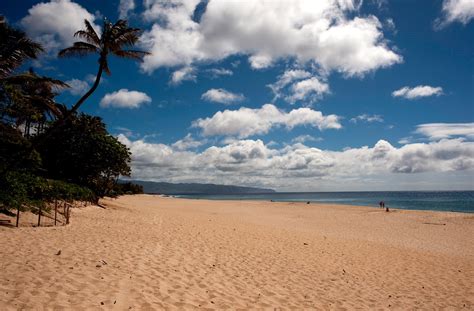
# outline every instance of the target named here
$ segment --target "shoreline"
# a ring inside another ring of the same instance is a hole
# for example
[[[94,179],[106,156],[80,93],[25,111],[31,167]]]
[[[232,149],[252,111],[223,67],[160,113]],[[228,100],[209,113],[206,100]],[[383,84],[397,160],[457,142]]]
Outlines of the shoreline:
[[[349,203],[345,204],[345,203],[326,201],[322,202],[315,201],[285,201],[262,199],[261,200],[255,199],[238,199],[234,198],[228,199],[217,198],[215,199],[192,197],[182,197],[179,195],[172,195],[150,194],[143,194],[145,195],[156,196],[165,198],[169,198],[187,200],[213,201],[231,201],[244,202],[242,201],[251,202],[286,203],[291,203],[307,205],[319,205],[323,207],[327,205],[348,207],[349,206],[355,208],[370,208],[379,210],[383,209],[379,207],[374,205],[358,205]],[[466,215],[474,214],[474,210],[472,211],[465,211],[443,210],[419,209],[404,208],[387,206],[391,211],[402,211],[425,212],[450,213],[468,214]],[[310,204],[306,203],[310,202]]]
[[[279,202],[194,200],[148,195],[136,195],[102,200],[107,209],[91,207],[74,209],[70,225],[59,227],[10,229],[0,227],[3,243],[0,253],[3,275],[0,281],[0,300],[6,309],[38,308],[53,309],[200,309],[304,308],[315,309],[412,309],[473,308],[474,250],[474,218],[464,213],[398,210],[390,213],[369,207],[323,204],[323,208],[314,204]]]

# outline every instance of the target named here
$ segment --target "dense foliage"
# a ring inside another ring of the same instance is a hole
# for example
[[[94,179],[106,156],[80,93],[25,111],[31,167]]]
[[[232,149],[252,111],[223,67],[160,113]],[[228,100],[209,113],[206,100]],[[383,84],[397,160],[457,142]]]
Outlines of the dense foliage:
[[[37,148],[43,161],[43,167],[46,171],[46,175],[50,178],[63,180],[85,186],[92,190],[99,197],[106,195],[112,190],[117,178],[121,175],[128,176],[130,172],[130,154],[127,148],[114,137],[108,134],[104,124],[100,118],[82,114],[66,121],[61,127],[61,131],[57,131],[43,139],[42,134],[38,135],[36,139],[42,140],[42,144]]]
[[[139,194],[144,192],[143,186],[130,182],[119,182],[114,185],[114,186],[111,192],[111,196],[115,196],[127,194]]]
[[[20,74],[14,72],[27,60],[36,58],[42,50],[41,46],[28,38],[24,33],[9,26],[0,15],[0,212],[11,214],[12,209],[19,215],[20,211],[30,210],[40,215],[54,203],[57,208],[57,202],[70,203],[78,201],[98,202],[99,198],[108,195],[113,196],[129,193],[140,193],[144,190],[139,186],[131,184],[117,184],[119,176],[130,176],[130,153],[128,148],[107,132],[106,127],[100,118],[74,112],[78,107],[68,110],[66,106],[55,101],[57,89],[69,87],[62,81],[38,75],[31,70]],[[113,40],[124,40],[113,50],[108,46],[104,47],[113,54],[127,53],[122,57],[138,56],[146,53],[121,50],[119,46],[132,46],[139,30],[130,28],[123,20],[114,25],[107,24],[112,32],[106,34],[113,45]],[[128,39],[113,37],[120,34],[125,35]],[[79,31],[79,36],[83,38],[87,34]],[[109,70],[107,66],[101,69]]]

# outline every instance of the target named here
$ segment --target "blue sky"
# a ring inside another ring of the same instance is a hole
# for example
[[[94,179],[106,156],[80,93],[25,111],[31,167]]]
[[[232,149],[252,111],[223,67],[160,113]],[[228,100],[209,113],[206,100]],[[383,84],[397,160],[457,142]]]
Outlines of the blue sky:
[[[96,55],[80,59],[56,59],[57,51],[74,43],[73,33],[81,27],[86,17],[99,31],[103,16],[113,20],[124,17],[133,25],[144,30],[139,47],[153,52],[143,63],[110,58],[111,76],[106,76],[97,90],[81,108],[84,112],[103,117],[110,131],[132,149],[132,178],[176,182],[208,182],[269,187],[286,191],[367,190],[407,190],[474,189],[474,90],[473,70],[474,0],[423,1],[345,0],[303,1],[237,1],[159,0],[85,1],[58,0],[54,1],[25,1],[2,3],[2,11],[9,21],[46,46],[47,52],[33,65],[37,72],[67,81],[72,88],[58,96],[58,101],[71,105],[87,90],[97,69]]]

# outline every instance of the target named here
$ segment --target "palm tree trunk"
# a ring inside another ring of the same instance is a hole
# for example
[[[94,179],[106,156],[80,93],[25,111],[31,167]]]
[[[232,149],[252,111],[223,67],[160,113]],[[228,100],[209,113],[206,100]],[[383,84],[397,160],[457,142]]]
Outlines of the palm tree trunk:
[[[71,109],[66,112],[63,118],[60,118],[54,126],[48,128],[42,138],[33,142],[32,146],[32,150],[38,146],[42,145],[46,139],[58,130],[65,124],[67,120],[71,118],[73,115],[83,103],[97,88],[100,82],[103,71],[104,70],[105,56],[101,56],[99,59],[99,67],[94,84],[89,91],[82,96]]]
[[[105,58],[101,56],[99,60],[99,69],[97,73],[95,81],[93,85],[90,90],[81,97],[71,109],[67,114],[65,119],[69,118],[72,114],[74,114],[83,103],[97,88],[100,82],[104,67],[104,62]]]

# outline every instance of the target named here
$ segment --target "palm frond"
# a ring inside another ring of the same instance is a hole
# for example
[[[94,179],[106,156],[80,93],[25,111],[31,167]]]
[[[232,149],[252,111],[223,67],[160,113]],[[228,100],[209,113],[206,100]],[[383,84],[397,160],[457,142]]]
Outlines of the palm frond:
[[[99,48],[89,43],[78,41],[80,42],[75,42],[72,47],[66,48],[60,51],[58,54],[59,57],[80,56],[80,57],[93,53],[97,53],[99,52]]]
[[[144,56],[151,54],[148,52],[136,50],[115,50],[111,52],[117,56],[123,58],[128,58],[137,60],[142,61]]]
[[[103,63],[102,64],[103,68],[107,75],[111,75],[111,73],[110,68],[109,68],[107,59],[104,59]]]
[[[85,26],[85,30],[81,30],[77,31],[74,35],[74,37],[79,37],[96,46],[100,46],[100,39],[98,35],[88,20],[84,20]]]
[[[41,45],[29,39],[24,32],[18,30],[10,27],[3,18],[0,23],[0,78],[4,78],[13,72],[17,68],[27,59],[35,59],[39,53],[43,51],[43,49]]]
[[[84,30],[78,30],[74,35],[74,37],[78,37],[82,39],[83,39],[89,43],[97,46],[100,45],[100,41],[99,43],[96,43],[95,38],[92,37],[89,32],[88,32]]]
[[[16,75],[4,79],[5,82],[9,84],[22,85],[28,83],[32,83],[36,85],[45,85],[50,87],[61,88],[69,88],[70,86],[63,81],[47,77],[39,76],[31,72],[28,72]]]
[[[132,46],[136,43],[138,42],[141,32],[141,30],[136,28],[128,28],[113,34],[115,35],[113,37],[111,41],[111,42],[113,46]]]
[[[119,29],[124,29],[128,28],[128,24],[127,20],[121,19],[119,19],[112,27],[112,29],[118,30]]]
[[[87,32],[90,33],[90,34],[93,39],[95,44],[99,45],[100,43],[100,39],[98,35],[88,20],[83,21],[85,22]]]

